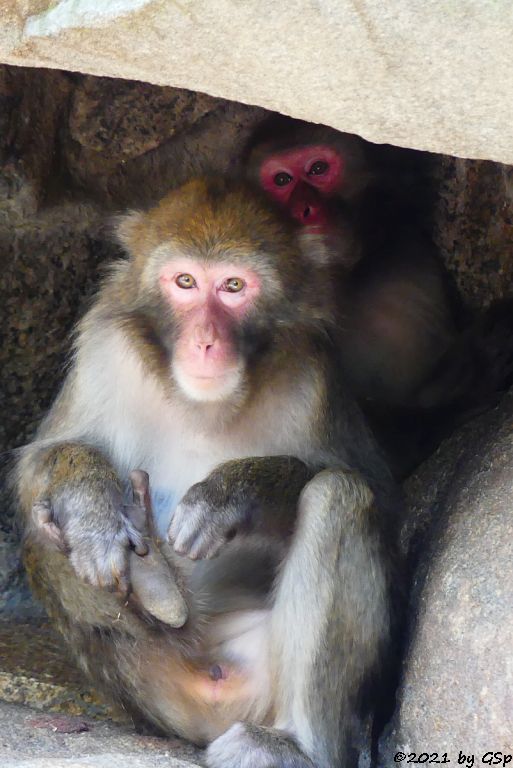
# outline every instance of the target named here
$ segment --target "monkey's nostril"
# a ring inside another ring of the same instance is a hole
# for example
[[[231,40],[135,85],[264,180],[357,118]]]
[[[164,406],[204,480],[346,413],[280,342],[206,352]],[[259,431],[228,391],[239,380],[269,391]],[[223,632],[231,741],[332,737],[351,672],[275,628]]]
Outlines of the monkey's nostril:
[[[303,212],[303,218],[308,218],[311,212],[311,210],[309,206],[306,206]]]
[[[196,342],[196,347],[198,351],[203,352],[201,351],[207,352],[214,346],[213,342]]]

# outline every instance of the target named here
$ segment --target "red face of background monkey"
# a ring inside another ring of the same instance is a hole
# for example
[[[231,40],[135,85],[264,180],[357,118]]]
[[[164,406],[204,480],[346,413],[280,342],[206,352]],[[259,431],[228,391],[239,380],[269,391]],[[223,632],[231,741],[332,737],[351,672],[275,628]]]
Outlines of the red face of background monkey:
[[[301,226],[314,231],[330,231],[340,229],[343,224],[345,203],[351,200],[365,188],[369,180],[365,144],[358,136],[340,133],[324,126],[317,126],[280,117],[269,120],[256,131],[249,148],[246,162],[250,178],[276,203]]]
[[[260,184],[268,196],[285,208],[294,219],[302,225],[310,227],[323,227],[329,223],[330,215],[330,206],[328,201],[342,188],[344,172],[344,159],[334,148],[321,144],[291,149],[270,155],[263,163],[260,169]]]

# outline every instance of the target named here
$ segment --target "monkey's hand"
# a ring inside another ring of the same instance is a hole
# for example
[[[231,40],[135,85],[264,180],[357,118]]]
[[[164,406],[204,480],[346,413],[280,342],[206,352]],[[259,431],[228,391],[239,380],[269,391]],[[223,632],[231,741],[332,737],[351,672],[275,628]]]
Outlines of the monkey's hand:
[[[258,530],[284,536],[291,532],[294,523],[297,500],[302,489],[313,474],[304,463],[294,457],[276,456],[272,457],[258,457],[229,461],[220,465],[203,481],[192,486],[182,499],[175,511],[168,533],[171,542],[177,552],[193,559],[211,558],[218,554],[224,544],[238,534]]]
[[[121,489],[114,472],[99,453],[85,446],[75,445],[62,445],[52,449],[46,458],[45,467],[48,483],[32,508],[32,518],[39,532],[68,555],[76,574],[87,583],[126,593],[128,588],[128,557],[132,547],[139,556],[146,554],[148,549],[143,535],[125,514]]]

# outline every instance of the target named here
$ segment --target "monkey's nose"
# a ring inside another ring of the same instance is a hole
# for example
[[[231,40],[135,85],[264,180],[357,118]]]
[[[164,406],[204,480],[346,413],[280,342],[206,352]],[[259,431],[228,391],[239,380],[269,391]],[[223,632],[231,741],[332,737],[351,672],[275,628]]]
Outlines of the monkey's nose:
[[[322,203],[318,200],[318,196],[306,189],[300,189],[291,202],[290,211],[292,215],[300,224],[305,225],[316,223],[322,212]]]
[[[197,349],[202,352],[206,352],[213,347],[216,339],[216,333],[213,324],[210,323],[206,326],[196,326],[194,333],[194,343]]]

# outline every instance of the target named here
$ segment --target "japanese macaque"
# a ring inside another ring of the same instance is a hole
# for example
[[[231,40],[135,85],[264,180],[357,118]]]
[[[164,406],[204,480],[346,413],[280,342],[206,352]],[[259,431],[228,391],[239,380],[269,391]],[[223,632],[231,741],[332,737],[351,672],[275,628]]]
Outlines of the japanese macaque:
[[[332,343],[334,284],[328,259],[322,269],[298,246],[296,229],[248,185],[218,180],[195,180],[168,195],[149,212],[130,214],[119,223],[119,236],[129,256],[114,266],[95,303],[78,326],[73,362],[61,392],[34,441],[22,452],[16,478],[24,523],[24,558],[33,590],[40,597],[84,672],[135,716],[208,747],[206,759],[209,768],[334,767],[351,764],[359,717],[377,696],[375,687],[390,649],[397,568],[398,499],[393,480],[356,405],[340,383],[337,346]]]
[[[339,303],[341,320],[342,352],[347,361],[346,370],[360,397],[397,404],[413,398],[420,382],[424,381],[434,362],[451,343],[454,331],[444,277],[432,246],[420,227],[411,193],[415,168],[411,155],[398,154],[403,166],[390,168],[392,148],[376,147],[355,136],[285,118],[273,118],[256,133],[248,150],[248,176],[299,225],[305,248],[315,254],[316,243],[320,240],[322,257],[328,255],[340,269]]]
[[[370,421],[398,476],[404,476],[448,434],[466,409],[480,406],[511,379],[511,306],[500,319],[497,313],[471,331],[461,334],[462,314],[429,236],[426,212],[430,201],[423,158],[417,153],[369,144],[359,137],[277,116],[264,123],[250,141],[244,161],[248,178],[298,226],[304,250],[320,263],[326,257],[337,267],[338,344],[342,363],[341,373]],[[487,323],[490,327],[488,334],[482,332]]]

